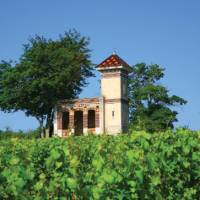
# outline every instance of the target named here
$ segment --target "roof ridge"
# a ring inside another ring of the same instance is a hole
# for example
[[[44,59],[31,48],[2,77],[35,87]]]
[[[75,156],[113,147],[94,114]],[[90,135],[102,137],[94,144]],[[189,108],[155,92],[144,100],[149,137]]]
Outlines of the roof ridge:
[[[109,67],[118,66],[122,66],[129,67],[129,66],[120,56],[116,54],[113,54],[111,55],[105,59],[99,64],[95,67],[98,67],[100,68],[105,67]]]

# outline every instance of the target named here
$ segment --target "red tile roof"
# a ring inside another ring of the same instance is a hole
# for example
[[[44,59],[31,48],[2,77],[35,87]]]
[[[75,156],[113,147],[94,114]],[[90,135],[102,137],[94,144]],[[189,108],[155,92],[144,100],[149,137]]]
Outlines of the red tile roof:
[[[129,67],[129,65],[122,59],[117,55],[115,54],[113,54],[107,58],[102,62],[98,65],[97,64],[97,68],[111,67],[116,66],[120,66]]]

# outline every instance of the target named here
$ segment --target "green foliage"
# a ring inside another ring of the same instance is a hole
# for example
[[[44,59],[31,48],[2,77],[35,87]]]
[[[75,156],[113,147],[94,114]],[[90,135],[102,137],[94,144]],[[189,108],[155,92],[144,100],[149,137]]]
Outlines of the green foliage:
[[[159,80],[164,77],[164,69],[155,64],[156,65],[147,65],[144,63],[140,63],[133,66],[133,73],[129,80],[130,101],[130,105],[131,127],[135,130],[145,130],[149,132],[164,131],[169,128],[173,128],[173,123],[177,121],[177,111],[172,110],[172,106],[181,105],[185,104],[186,102],[185,100],[179,97],[174,95],[170,96],[168,90],[163,86],[159,82]]]
[[[27,139],[40,138],[40,130],[39,128],[35,130],[30,130],[25,132],[20,130],[21,131],[15,131],[11,130],[8,126],[5,131],[0,130],[0,140],[4,139],[15,138]]]
[[[60,36],[57,40],[47,39],[37,35],[29,40],[28,44],[24,45],[24,49],[23,53],[20,57],[18,62],[15,63],[3,61],[0,64],[0,109],[7,112],[21,110],[28,115],[34,116],[39,121],[41,128],[46,119],[46,128],[51,129],[52,125],[54,110],[55,107],[60,100],[74,98],[81,92],[83,87],[87,84],[86,79],[88,77],[93,76],[90,58],[89,42],[88,38],[81,36],[77,31],[69,31]]]
[[[0,199],[87,199],[152,199],[181,200],[198,199],[200,195],[200,132],[180,129],[175,132],[170,131],[153,134],[152,135],[145,132],[134,132],[130,135],[122,135],[114,137],[110,136],[96,136],[70,137],[66,139],[59,138],[32,140],[12,138],[8,139],[0,140]]]

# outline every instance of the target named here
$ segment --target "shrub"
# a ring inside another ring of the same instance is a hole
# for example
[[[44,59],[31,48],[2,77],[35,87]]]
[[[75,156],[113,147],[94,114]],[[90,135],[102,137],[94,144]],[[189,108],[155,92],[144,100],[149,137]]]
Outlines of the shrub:
[[[30,130],[25,132],[21,130],[17,131],[14,131],[9,128],[5,128],[7,129],[4,131],[0,130],[0,139],[18,138],[22,138],[20,139],[24,138],[26,139],[30,138],[28,139],[36,138],[40,138],[40,131],[38,127],[36,130]]]
[[[0,199],[104,199],[198,199],[200,195],[200,133],[196,131],[182,130],[177,130],[176,132],[170,131],[154,134],[150,134],[143,132],[135,132],[130,135],[108,136],[91,136],[69,137],[65,139],[60,138],[38,139],[40,140],[30,139],[31,140],[16,138],[0,140]]]

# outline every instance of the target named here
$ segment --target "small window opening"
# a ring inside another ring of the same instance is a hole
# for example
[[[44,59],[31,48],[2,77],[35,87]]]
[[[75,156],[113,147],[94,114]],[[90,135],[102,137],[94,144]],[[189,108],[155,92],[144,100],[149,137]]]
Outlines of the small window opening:
[[[115,113],[116,112],[112,111],[112,117],[114,118]]]

